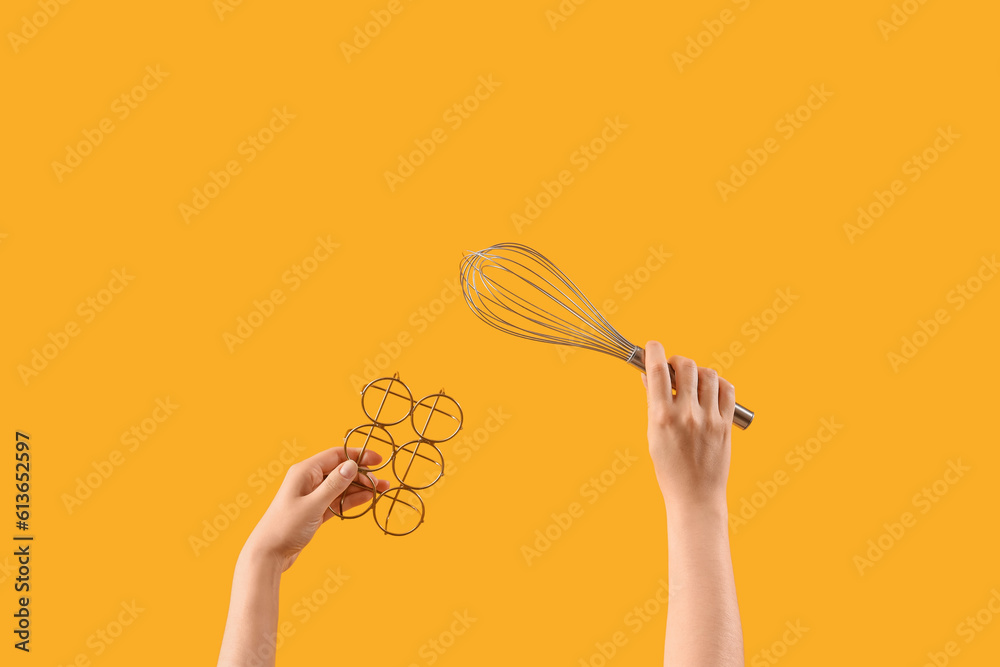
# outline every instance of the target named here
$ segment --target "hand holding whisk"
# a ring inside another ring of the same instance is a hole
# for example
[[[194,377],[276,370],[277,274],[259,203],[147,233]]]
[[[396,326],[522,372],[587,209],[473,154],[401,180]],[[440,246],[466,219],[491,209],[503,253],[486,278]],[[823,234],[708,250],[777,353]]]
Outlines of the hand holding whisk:
[[[484,322],[506,333],[531,340],[593,350],[614,356],[645,373],[644,350],[628,341],[614,329],[580,290],[560,269],[538,252],[522,244],[502,243],[465,255],[460,264],[460,279],[467,305]],[[737,403],[732,423],[745,430],[754,418],[753,412]],[[669,367],[672,382],[676,386],[673,367]]]

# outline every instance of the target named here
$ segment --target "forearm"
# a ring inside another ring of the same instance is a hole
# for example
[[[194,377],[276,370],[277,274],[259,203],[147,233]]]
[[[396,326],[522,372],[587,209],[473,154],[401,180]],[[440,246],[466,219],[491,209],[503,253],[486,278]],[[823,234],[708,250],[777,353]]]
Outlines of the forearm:
[[[707,505],[698,506],[687,503],[667,503],[669,563],[669,597],[664,665],[668,667],[715,667],[744,665],[742,632],[729,543],[727,509],[723,500]]]
[[[255,553],[252,549],[245,547],[238,559],[234,574],[229,611],[219,658],[219,667],[271,667],[275,664],[274,647],[278,618],[279,589],[281,569],[276,560]]]

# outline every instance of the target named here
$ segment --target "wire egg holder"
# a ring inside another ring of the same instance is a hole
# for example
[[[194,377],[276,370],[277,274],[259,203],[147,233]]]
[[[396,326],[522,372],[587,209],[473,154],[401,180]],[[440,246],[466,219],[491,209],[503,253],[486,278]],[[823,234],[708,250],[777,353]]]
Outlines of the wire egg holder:
[[[451,439],[461,430],[464,418],[460,404],[441,390],[415,401],[409,387],[400,380],[398,372],[391,377],[381,377],[369,382],[361,392],[362,409],[370,422],[349,430],[344,438],[345,455],[358,463],[359,473],[369,482],[367,486],[356,479],[350,485],[372,492],[371,500],[354,508],[344,510],[345,492],[328,509],[342,519],[357,519],[371,511],[375,521],[384,534],[400,536],[412,533],[424,521],[425,505],[418,492],[435,484],[444,474],[444,457],[437,445]],[[390,467],[397,484],[380,493],[376,491],[376,481],[371,473]],[[389,429],[408,420],[415,437],[398,446]],[[364,452],[374,450],[382,456],[382,461],[374,466],[363,466],[360,462]],[[351,455],[351,448],[357,448],[356,458]],[[396,522],[389,522],[395,512]]]

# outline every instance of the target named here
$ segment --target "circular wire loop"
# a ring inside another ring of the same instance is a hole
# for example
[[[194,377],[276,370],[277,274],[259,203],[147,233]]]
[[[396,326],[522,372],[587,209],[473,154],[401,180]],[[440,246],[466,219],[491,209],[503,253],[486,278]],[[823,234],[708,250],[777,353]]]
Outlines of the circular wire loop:
[[[348,491],[346,491],[339,496],[339,500],[334,502],[339,506],[339,511],[335,510],[332,504],[327,508],[336,516],[343,520],[348,519],[355,519],[365,515],[374,508],[374,501],[377,495],[377,483],[370,473],[358,473],[365,475],[371,485],[369,486],[359,483],[357,479],[353,480],[349,485],[348,490],[352,487],[357,487],[372,492],[372,498],[367,501],[367,506],[365,510],[359,513],[350,515],[345,514],[344,503],[348,495]]]
[[[464,417],[460,404],[442,391],[422,398],[415,403],[410,415],[411,425],[419,437],[426,441],[438,443],[447,441],[456,435],[462,427]],[[417,417],[418,410],[422,408],[428,411],[426,417]],[[423,423],[418,427],[418,421]]]
[[[384,377],[373,380],[367,384],[361,393],[362,410],[371,422],[382,426],[390,426],[398,424],[406,420],[413,410],[413,396],[407,385],[400,380],[397,373],[392,377]],[[393,419],[394,415],[383,416],[383,412],[390,396],[405,399],[406,411],[397,419]],[[369,409],[368,398],[373,403],[378,403],[374,416]],[[382,392],[381,397],[376,392],[371,390],[377,390]]]
[[[406,486],[397,486],[386,490],[379,494],[373,504],[374,510],[373,515],[377,524],[385,534],[400,536],[406,535],[416,530],[423,521],[425,507],[422,498],[412,489]],[[395,511],[397,521],[402,521],[402,528],[398,530],[391,528],[390,519]],[[380,517],[379,512],[385,507],[384,516]]]
[[[400,484],[414,490],[425,490],[437,482],[443,474],[444,464],[444,457],[439,448],[432,442],[424,440],[413,440],[400,446],[393,458],[392,469],[394,475]],[[419,461],[418,470],[430,471],[428,464],[438,467],[431,476],[426,476],[429,481],[421,482],[412,481],[413,465]]]
[[[361,472],[372,472],[377,471],[390,464],[396,451],[396,447],[391,434],[383,426],[376,424],[365,424],[352,429],[344,436],[344,447],[345,457],[355,460]],[[375,451],[373,441],[389,445],[390,452],[388,456],[382,456],[382,462],[374,466],[362,466],[361,459],[372,444],[372,451]],[[354,440],[364,437],[362,445],[355,447],[359,450],[356,458],[351,456],[351,436],[356,433],[360,434]]]

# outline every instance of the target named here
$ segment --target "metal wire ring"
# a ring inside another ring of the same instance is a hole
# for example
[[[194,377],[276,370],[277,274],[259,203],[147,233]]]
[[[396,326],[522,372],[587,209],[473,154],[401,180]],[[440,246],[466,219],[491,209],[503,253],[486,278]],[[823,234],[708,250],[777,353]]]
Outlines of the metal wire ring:
[[[399,447],[393,457],[392,468],[393,473],[400,484],[412,490],[424,490],[436,483],[443,476],[444,460],[442,452],[433,442],[422,439],[410,441]],[[431,481],[421,486],[411,483],[406,480],[413,462],[418,456],[438,466],[438,473]],[[406,452],[410,454],[409,460],[406,464],[406,469],[401,476],[396,468],[400,452]],[[428,447],[435,453],[430,456],[420,453],[421,446]],[[407,449],[410,445],[414,445],[413,450]]]
[[[431,394],[422,398],[414,404],[410,414],[411,425],[413,429],[422,440],[435,443],[444,442],[454,437],[462,428],[464,417],[462,409],[459,403],[454,399],[441,391],[435,394]],[[435,413],[440,413],[452,419],[456,420],[457,424],[454,431],[446,437],[442,438],[430,438],[426,436],[426,432],[431,419]],[[414,420],[417,408],[431,399],[433,399],[433,404],[424,406],[430,411],[426,420],[425,420],[423,428],[418,428]],[[458,412],[457,416],[437,407],[441,399],[446,399],[454,405]]]
[[[389,508],[386,513],[385,518],[385,526],[380,520],[378,511],[372,513],[377,524],[383,531],[386,534],[397,536],[402,536],[411,533],[417,529],[423,521],[425,509],[422,498],[412,489],[404,485],[390,488],[378,495],[372,505],[374,508],[380,501],[384,501],[381,506],[385,506],[384,502],[390,502]],[[394,507],[398,503],[419,511],[419,519],[410,529],[404,532],[394,532],[388,529],[388,519],[391,514]],[[416,500],[419,504],[419,508],[415,505],[399,499],[399,493],[404,491],[409,492]],[[386,495],[394,491],[397,493],[392,497],[385,501]]]
[[[344,449],[346,458],[351,458],[348,442],[351,434],[361,429],[368,428],[369,430],[365,437],[365,441],[359,449],[358,458],[353,460],[359,465],[359,471],[367,473],[377,471],[383,468],[391,462],[394,457],[396,449],[392,435],[381,425],[372,423],[358,426],[348,431],[344,438]],[[374,467],[364,466],[360,463],[367,448],[370,440],[374,439],[389,445],[391,449],[391,453],[388,457],[384,457],[382,463]],[[385,434],[386,439],[375,436],[375,429],[378,429]]]
[[[347,496],[347,490],[339,496],[339,502],[340,512],[333,509],[332,505],[327,507],[334,515],[344,520],[355,519],[365,515],[374,508],[375,500],[378,494],[377,489],[377,482],[370,473],[365,472],[364,474],[372,484],[371,488],[359,483],[353,479],[348,488],[355,486],[372,492],[372,497],[367,508],[359,514],[351,516],[344,515],[343,503]]]
[[[361,393],[361,400],[363,412],[374,423],[381,426],[390,426],[398,424],[406,420],[412,412],[414,403],[412,393],[406,384],[399,380],[398,373],[391,377],[383,377],[373,380],[367,384]],[[409,409],[402,417],[395,421],[380,421],[381,413],[382,409],[385,404],[387,399],[390,394],[406,399],[409,403]],[[375,415],[370,414],[365,403],[365,399],[366,393],[373,387],[384,392],[383,396]],[[392,391],[394,383],[400,385],[406,393],[397,393]],[[390,383],[384,388],[375,384],[386,380]]]

